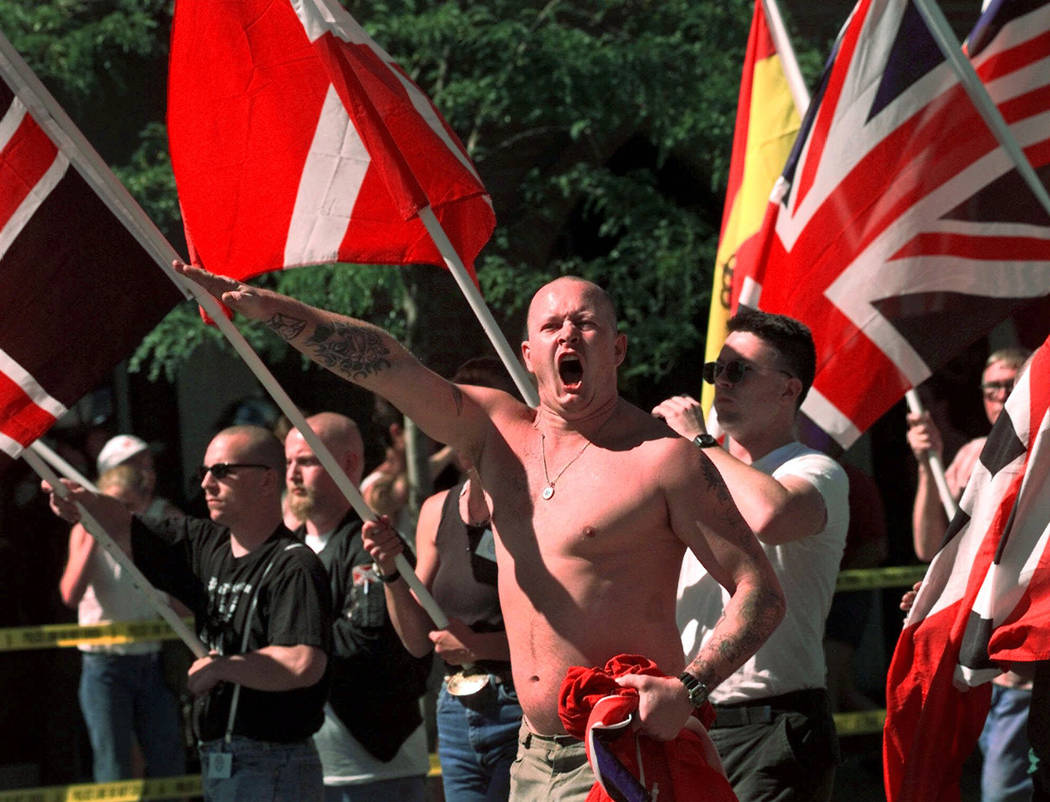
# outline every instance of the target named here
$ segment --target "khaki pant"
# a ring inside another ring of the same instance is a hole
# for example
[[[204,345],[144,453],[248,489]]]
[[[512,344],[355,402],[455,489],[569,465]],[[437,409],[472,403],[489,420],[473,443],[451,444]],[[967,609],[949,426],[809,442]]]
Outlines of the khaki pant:
[[[519,734],[517,757],[511,769],[511,786],[510,799],[514,802],[584,802],[596,779],[587,760],[584,743],[568,735],[542,736],[532,732],[523,721]]]

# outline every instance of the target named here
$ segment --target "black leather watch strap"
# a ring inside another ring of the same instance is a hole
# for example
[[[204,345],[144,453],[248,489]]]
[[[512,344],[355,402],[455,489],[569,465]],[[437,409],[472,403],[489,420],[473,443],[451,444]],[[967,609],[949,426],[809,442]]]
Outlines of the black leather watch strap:
[[[708,696],[708,691],[707,686],[691,674],[687,672],[684,672],[677,677],[687,689],[689,700],[693,707],[699,709],[707,702]]]

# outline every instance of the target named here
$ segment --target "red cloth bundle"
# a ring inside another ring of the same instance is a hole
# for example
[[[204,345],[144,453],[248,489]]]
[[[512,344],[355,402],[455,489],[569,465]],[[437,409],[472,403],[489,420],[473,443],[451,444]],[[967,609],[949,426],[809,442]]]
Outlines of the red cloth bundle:
[[[600,737],[608,750],[638,782],[652,798],[664,802],[693,802],[698,799],[713,802],[736,802],[736,797],[723,773],[709,763],[705,753],[705,743],[697,733],[685,727],[671,742],[657,741],[636,731],[631,726],[624,726],[619,735],[607,732]],[[614,679],[631,673],[660,677],[666,676],[652,661],[642,656],[621,654],[609,660],[603,668],[572,667],[568,671],[559,692],[559,715],[567,731],[587,744],[588,757],[598,779],[587,797],[587,802],[614,802],[602,785],[603,772],[592,749],[591,730],[596,727],[607,728],[623,723],[638,707],[638,694],[636,689],[618,686]],[[705,728],[713,719],[713,710],[707,705],[704,723]]]

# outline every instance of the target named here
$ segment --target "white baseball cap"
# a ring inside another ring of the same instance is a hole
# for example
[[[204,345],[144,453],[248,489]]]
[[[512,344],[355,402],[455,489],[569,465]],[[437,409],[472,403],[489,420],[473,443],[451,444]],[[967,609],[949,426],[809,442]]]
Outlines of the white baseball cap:
[[[122,463],[139,453],[148,450],[149,446],[144,440],[133,435],[122,434],[114,437],[107,441],[99,453],[97,459],[98,474],[100,475]]]

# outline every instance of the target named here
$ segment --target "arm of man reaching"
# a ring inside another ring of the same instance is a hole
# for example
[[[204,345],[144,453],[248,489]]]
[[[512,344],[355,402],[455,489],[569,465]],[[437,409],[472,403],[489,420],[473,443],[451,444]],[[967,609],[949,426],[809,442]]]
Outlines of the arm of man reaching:
[[[459,619],[451,618],[447,629],[438,630],[405,582],[396,580],[384,585],[388,611],[395,628],[407,650],[419,658],[433,649],[439,658],[450,664],[462,665],[482,660],[509,660],[509,648],[505,632],[475,633]],[[441,559],[435,539],[443,503],[448,490],[428,498],[421,507],[416,533],[417,577],[430,590]],[[384,515],[380,520],[365,522],[362,532],[363,543],[385,575],[396,574],[394,558],[404,552],[404,543]]]
[[[918,467],[918,479],[912,514],[913,526],[913,545],[917,558],[927,562],[931,560],[942,543],[948,525],[947,516],[936,485],[928,457],[932,453],[942,459],[943,448],[941,434],[927,411],[920,414],[911,413],[907,414],[907,441],[915,456]]]
[[[664,460],[664,487],[673,531],[694,553],[713,578],[729,591],[730,598],[710,638],[685,671],[710,691],[742,665],[766,640],[784,617],[785,601],[780,584],[763,550],[743,518],[719,473],[703,452],[681,441],[674,441],[678,459]],[[654,738],[668,741],[676,736],[693,710],[686,684],[679,679],[631,675],[616,680],[622,685],[636,688],[640,691],[639,714],[643,730]]]
[[[827,511],[823,497],[814,484],[799,476],[792,476],[776,479],[741,461],[720,447],[712,446],[704,451],[722,476],[744,519],[762,543],[777,545],[816,534],[824,530],[827,524]],[[700,404],[689,396],[676,396],[666,400],[652,410],[652,415],[664,420],[676,432],[690,441],[707,432]]]
[[[190,266],[177,260],[173,263],[176,271],[192,280],[232,309],[251,319],[258,320],[314,361],[345,379],[385,398],[418,424],[433,440],[451,445],[464,454],[477,458],[490,425],[487,413],[471,395],[428,369],[384,330],[369,323],[311,307],[294,299],[275,292],[255,287]],[[510,403],[510,395],[500,393]]]

